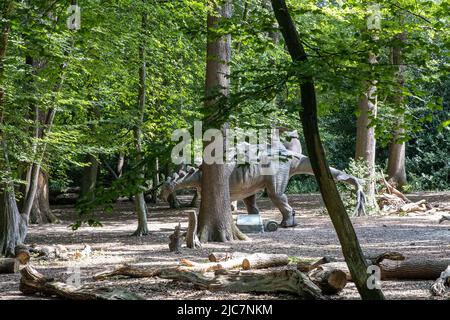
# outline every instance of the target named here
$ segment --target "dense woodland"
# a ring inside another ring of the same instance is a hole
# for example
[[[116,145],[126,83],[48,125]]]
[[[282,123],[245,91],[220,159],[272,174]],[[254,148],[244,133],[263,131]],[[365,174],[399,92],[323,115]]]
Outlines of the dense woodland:
[[[203,121],[203,128],[282,129],[281,133],[296,130],[302,147],[299,152],[310,157],[311,168],[307,175],[297,175],[289,180],[286,190],[288,197],[304,193],[321,193],[326,211],[331,219],[348,266],[348,273],[362,298],[383,299],[382,290],[366,288],[368,264],[354,231],[351,218],[355,204],[359,206],[360,195],[351,188],[334,182],[341,181],[327,165],[364,180],[365,218],[369,220],[396,206],[410,205],[395,213],[432,210],[428,204],[408,200],[408,194],[450,193],[450,2],[443,0],[330,1],[294,0],[32,0],[0,0],[0,256],[15,257],[19,246],[30,245],[27,234],[40,226],[64,225],[68,232],[94,227],[100,230],[105,216],[114,218],[117,203],[128,203],[134,214],[133,236],[148,238],[153,236],[148,220],[154,207],[162,204],[161,191],[165,183],[195,169],[172,163],[171,154],[178,141],[171,136],[176,129],[194,130],[194,121]],[[187,204],[178,199],[193,195],[195,229],[187,245],[193,250],[208,242],[231,242],[249,239],[235,225],[230,204],[232,198],[225,165],[202,163],[201,193],[183,189],[169,195],[167,207],[182,211]],[[273,196],[267,188],[258,193],[259,198],[286,202],[284,192]],[[54,206],[73,209],[76,214],[70,220],[55,213]],[[178,279],[173,270],[158,272],[163,279]],[[304,297],[317,298],[320,294],[309,288],[302,288]],[[258,257],[248,262],[258,264],[267,257]],[[181,236],[178,228],[171,240]],[[275,258],[284,266],[286,258]],[[191,276],[190,281],[207,281]],[[448,258],[448,245],[442,254]],[[443,209],[442,218],[449,219]]]

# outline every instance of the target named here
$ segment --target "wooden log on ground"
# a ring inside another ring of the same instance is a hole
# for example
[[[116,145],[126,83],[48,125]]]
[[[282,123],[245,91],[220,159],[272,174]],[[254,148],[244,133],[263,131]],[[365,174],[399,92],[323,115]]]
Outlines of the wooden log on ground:
[[[24,265],[28,263],[30,259],[30,253],[28,247],[24,245],[19,245],[15,247],[15,257],[20,263]]]
[[[450,264],[441,274],[439,278],[434,282],[430,289],[431,293],[435,296],[443,296],[445,295],[447,291],[446,287],[450,287]]]
[[[243,261],[245,256],[241,256],[243,257],[239,257],[232,259],[228,260],[219,262],[199,263],[194,262],[187,259],[182,259],[180,262],[181,265],[187,267],[189,271],[200,272],[206,272],[218,270],[228,270],[242,267]]]
[[[100,273],[94,276],[94,280],[103,280],[115,276],[124,276],[136,278],[151,277],[158,277],[171,280],[192,283],[198,288],[213,291],[222,291],[242,293],[287,293],[299,296],[304,299],[325,299],[321,293],[321,289],[316,285],[304,274],[296,270],[276,270],[236,271],[216,270],[214,273],[210,272],[205,274],[193,271],[186,267],[177,267],[158,269],[151,269],[138,268],[130,266],[123,266],[115,270]]]
[[[329,257],[323,257],[319,259],[311,258],[300,258],[298,262],[297,263],[297,270],[301,271],[306,273],[316,268],[321,265],[326,263],[330,263],[334,261],[335,260]]]
[[[309,272],[308,275],[313,282],[322,290],[322,294],[329,295],[333,295],[338,293],[343,290],[347,283],[347,277],[345,272],[339,269],[335,269],[331,268],[324,269],[319,267]]]
[[[450,264],[450,258],[437,259],[415,258],[411,258],[401,261],[395,261],[386,259],[377,264],[381,270],[381,280],[403,280],[407,279],[416,280],[434,280],[438,278],[443,270]]]
[[[128,265],[124,265],[116,269],[102,272],[98,273],[92,278],[97,281],[101,280],[105,280],[111,277],[118,276],[122,276],[132,278],[140,278],[153,277],[157,276],[161,273],[161,269],[145,269],[132,267]]]
[[[260,269],[273,267],[284,266],[289,264],[289,257],[284,254],[273,254],[257,253],[251,255],[244,258],[242,262],[242,268],[245,270],[256,269]]]
[[[223,291],[241,293],[246,293],[250,292],[259,293],[287,293],[292,294],[304,299],[325,299],[320,290],[307,276],[297,270],[268,270],[246,271],[229,271],[219,270],[214,273],[204,274],[188,271],[183,271],[175,269],[166,269],[161,271],[159,277],[179,281],[192,283],[197,287],[201,289],[213,291]]]
[[[35,255],[39,258],[44,259],[58,259],[67,260],[69,257],[69,253],[67,249],[67,248],[62,245],[47,246],[43,246],[31,245],[32,246],[28,249],[30,253]]]
[[[438,278],[443,270],[450,264],[450,258],[434,259],[410,258],[403,260],[396,260],[384,259],[376,264],[376,265],[380,267],[381,276],[381,280],[434,280]],[[323,264],[318,267],[325,269],[338,269],[345,272],[348,281],[352,281],[348,268],[345,262],[335,262],[331,263]],[[369,265],[372,262],[368,261]]]
[[[143,300],[142,298],[135,294],[124,291],[125,290],[106,288],[91,289],[85,288],[77,288],[62,282],[52,281],[54,280],[45,277],[30,265],[28,265],[20,271],[21,275],[19,288],[22,293],[26,295],[34,295],[36,294],[48,296],[55,296],[63,299],[76,300]]]
[[[248,253],[238,252],[213,252],[209,254],[208,258],[210,262],[218,262],[225,261],[236,258],[244,257],[248,255]]]
[[[17,273],[19,270],[20,261],[18,259],[14,258],[0,258],[0,274],[8,274]]]
[[[194,249],[198,247],[201,247],[201,243],[197,235],[197,230],[198,218],[197,211],[195,210],[189,210],[188,213],[189,217],[188,228],[186,235],[186,244],[188,248],[190,248]]]

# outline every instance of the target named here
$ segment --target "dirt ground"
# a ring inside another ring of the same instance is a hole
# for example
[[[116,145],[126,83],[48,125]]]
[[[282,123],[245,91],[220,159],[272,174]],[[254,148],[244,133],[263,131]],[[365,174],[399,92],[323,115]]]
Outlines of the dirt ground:
[[[27,243],[40,245],[59,244],[66,246],[69,251],[82,250],[85,243],[92,247],[92,253],[89,257],[76,260],[63,261],[53,260],[48,261],[33,259],[32,263],[45,275],[64,281],[68,276],[68,266],[80,265],[82,285],[89,286],[119,287],[127,289],[149,299],[296,299],[289,295],[232,294],[193,289],[193,285],[155,278],[141,279],[116,279],[94,282],[91,277],[96,273],[126,263],[138,266],[157,267],[177,265],[181,257],[204,263],[210,251],[230,251],[284,253],[290,256],[313,257],[331,256],[342,260],[339,243],[329,217],[324,213],[319,194],[306,194],[302,195],[289,195],[290,204],[296,209],[299,224],[296,228],[251,235],[252,242],[215,243],[205,244],[202,249],[194,250],[183,248],[180,254],[170,253],[168,249],[168,237],[180,221],[183,228],[187,227],[187,209],[171,210],[166,203],[150,206],[149,211],[149,223],[150,235],[138,238],[130,236],[137,225],[131,202],[119,202],[113,213],[104,213],[99,215],[104,227],[83,227],[74,232],[67,226],[78,217],[73,206],[59,206],[53,208],[62,223],[55,225],[30,226]],[[398,251],[407,256],[434,257],[450,257],[450,222],[446,221],[438,225],[442,212],[434,214],[420,214],[416,216],[378,216],[356,218],[352,219],[363,250],[368,256],[390,251]],[[434,299],[428,291],[432,281],[383,281],[382,288],[387,299]],[[18,289],[19,274],[0,275],[0,300],[9,299],[45,299],[42,297],[24,297]],[[408,196],[414,201],[426,199],[433,205],[450,205],[450,193],[422,193]],[[281,220],[281,215],[267,199],[258,200],[262,213],[263,219]],[[354,283],[349,283],[343,291],[332,299],[359,299]],[[240,202],[239,212],[243,213],[244,207]]]

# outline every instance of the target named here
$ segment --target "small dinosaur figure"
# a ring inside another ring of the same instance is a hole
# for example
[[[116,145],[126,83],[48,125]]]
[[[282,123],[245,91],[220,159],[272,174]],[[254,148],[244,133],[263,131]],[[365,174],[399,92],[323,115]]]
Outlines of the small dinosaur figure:
[[[249,214],[259,214],[259,210],[256,204],[256,194],[265,189],[269,198],[280,211],[282,215],[281,228],[293,227],[297,225],[293,208],[289,204],[285,192],[290,178],[295,175],[302,174],[314,175],[309,158],[302,154],[302,150],[297,131],[288,132],[288,141],[280,142],[274,145],[268,146],[269,154],[274,155],[276,150],[278,156],[282,159],[275,164],[269,161],[267,164],[257,163],[251,163],[244,165],[240,165],[232,162],[226,164],[226,170],[230,170],[229,184],[231,201],[243,200]],[[163,184],[160,196],[163,200],[167,201],[168,196],[177,190],[186,189],[196,189],[198,194],[200,193],[202,172],[201,168],[188,167],[187,171],[182,170],[171,177]],[[357,204],[354,212],[354,216],[360,216],[365,214],[364,203],[365,205],[365,197],[362,185],[364,181],[342,171],[330,167],[331,173],[336,181],[341,181],[352,185],[356,188]],[[269,175],[263,174],[263,170],[267,170],[272,165],[274,174]]]

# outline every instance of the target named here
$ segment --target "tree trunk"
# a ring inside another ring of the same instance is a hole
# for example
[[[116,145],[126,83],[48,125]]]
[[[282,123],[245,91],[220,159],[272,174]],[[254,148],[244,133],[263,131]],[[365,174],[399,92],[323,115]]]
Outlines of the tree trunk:
[[[299,76],[300,87],[301,91],[301,109],[300,114],[308,152],[311,162],[312,168],[319,185],[323,200],[330,216],[342,247],[343,254],[348,264],[358,290],[363,299],[384,299],[383,293],[377,289],[369,289],[366,284],[369,277],[367,270],[368,266],[366,262],[353,227],[341,199],[327,163],[319,133],[317,115],[317,106],[314,82],[313,78],[309,76]],[[303,63],[307,61],[307,56],[303,46],[300,41],[296,29],[284,0],[272,0],[272,4],[277,21],[281,28],[282,33],[289,52],[294,63]]]
[[[136,161],[138,164],[139,176],[142,180],[144,177],[144,170],[142,167],[142,159],[143,161],[142,152],[143,152],[142,145],[142,130],[143,120],[146,102],[146,53],[145,55],[146,46],[145,35],[143,35],[139,50],[139,56],[141,63],[139,71],[139,81],[138,104],[138,113],[139,115],[138,122],[134,129],[136,157]],[[141,191],[135,194],[135,207],[138,218],[138,226],[133,235],[138,236],[148,235],[147,216],[147,205],[146,205],[144,192]],[[148,19],[147,12],[142,12],[142,34],[147,30],[147,21]],[[146,11],[146,8],[142,9]]]
[[[230,207],[229,180],[229,174],[225,169],[225,164],[208,164],[203,161],[202,168],[202,176],[201,199],[199,218],[198,233],[200,241],[205,242],[213,241],[218,242],[224,242],[234,240],[233,230],[232,226],[233,222]],[[223,36],[219,38],[214,38],[214,33],[210,31],[218,28],[220,19],[229,19],[231,16],[231,3],[227,0],[219,7],[214,1],[210,1],[212,12],[208,14],[207,22],[208,34],[206,75],[205,92],[205,106],[206,114],[213,114],[217,107],[216,102],[217,98],[210,97],[219,93],[223,96],[228,96],[229,88],[229,82],[231,51],[231,39],[230,35]],[[209,125],[213,125],[208,117],[204,121]]]
[[[81,180],[80,191],[80,200],[87,201],[93,201],[95,196],[95,190],[98,172],[99,162],[93,154],[87,154],[85,161],[88,165],[83,168],[83,175]]]
[[[39,174],[38,181],[38,185],[35,200],[32,209],[30,213],[30,223],[34,224],[51,223],[56,223],[58,220],[52,212],[50,208],[49,199],[49,190],[48,175],[41,169]]]
[[[367,205],[371,210],[369,211],[377,210],[378,208],[376,200],[375,162],[376,156],[376,145],[375,126],[371,125],[372,119],[377,117],[377,99],[375,82],[371,82],[368,86],[367,92],[361,97],[358,103],[359,113],[357,120],[356,147],[355,148],[355,159],[364,161],[368,167],[368,172],[365,178],[367,182],[365,189]],[[368,60],[372,64],[376,63],[376,58],[372,53]]]
[[[404,132],[403,124],[404,120],[404,101],[403,94],[404,78],[403,74],[404,70],[402,52],[401,46],[397,46],[392,49],[392,54],[391,61],[394,66],[398,67],[397,80],[397,87],[395,91],[395,96],[393,97],[394,107],[397,110],[401,110],[401,114],[399,114],[393,139],[389,149],[388,168],[388,180],[393,181],[398,189],[402,190],[403,186],[407,184],[405,161],[405,155],[406,147],[404,141],[399,141],[399,139],[403,138]],[[400,45],[406,41],[406,33],[404,32],[398,35],[397,35]]]

